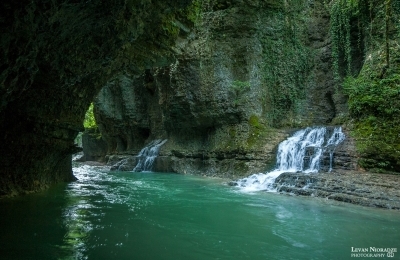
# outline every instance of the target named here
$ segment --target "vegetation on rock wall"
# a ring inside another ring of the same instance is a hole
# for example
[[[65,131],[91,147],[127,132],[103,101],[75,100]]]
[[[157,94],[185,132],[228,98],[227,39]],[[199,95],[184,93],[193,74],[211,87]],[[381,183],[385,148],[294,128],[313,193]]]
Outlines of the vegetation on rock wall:
[[[268,125],[263,118],[259,118],[259,117],[255,115],[251,115],[249,119],[249,134],[247,140],[247,147],[245,148],[253,148],[258,146],[262,146],[267,138],[274,138],[274,131]]]
[[[231,87],[232,101],[235,106],[246,105],[247,89],[249,93],[258,91],[257,103],[261,102],[263,106],[263,116],[267,125],[271,127],[298,127],[305,123],[300,119],[300,112],[303,108],[306,97],[307,83],[312,66],[312,52],[306,45],[307,37],[307,22],[310,16],[309,2],[304,0],[294,1],[254,1],[250,4],[218,0],[208,0],[206,1],[196,1],[193,7],[195,20],[197,45],[193,51],[200,57],[200,74],[204,84],[211,85],[215,83],[211,81],[215,76],[216,70],[225,70],[223,77],[218,81],[226,81]],[[217,56],[221,53],[226,54],[241,45],[226,47],[215,44],[222,44],[233,39],[247,40],[247,46],[233,55],[230,67],[217,68],[221,64],[216,64],[210,69],[210,63],[215,63],[217,59],[225,59]],[[236,24],[229,19],[235,14],[240,19],[249,18]],[[262,58],[254,57],[251,62],[251,55],[255,55],[260,47]],[[244,64],[237,64],[240,60]],[[257,42],[252,43],[255,37]]]
[[[331,7],[331,31],[333,46],[334,68],[336,72],[337,79],[346,76],[343,84],[345,92],[349,95],[349,109],[353,136],[356,138],[356,144],[360,156],[359,165],[367,169],[381,172],[386,171],[400,171],[400,54],[400,48],[398,40],[400,36],[400,6],[398,1],[384,1],[370,0],[366,1],[340,0],[333,3]],[[356,57],[357,49],[363,49],[363,61],[361,69],[355,68],[353,61]]]
[[[354,47],[352,44],[352,34],[354,30],[352,23],[353,19],[357,21],[357,28],[355,29],[357,33],[357,48],[361,48],[360,44],[362,27],[366,22],[366,17],[361,15],[366,13],[360,10],[362,5],[359,0],[339,0],[330,2],[331,26],[332,49],[333,63],[333,67],[335,79],[339,80],[342,75],[352,75],[352,51]]]
[[[357,147],[361,157],[359,162],[362,167],[372,170],[379,171],[400,171],[400,66],[400,48],[391,48],[393,54],[392,65],[386,72],[383,78],[380,69],[385,62],[382,53],[377,52],[369,57],[364,66],[360,74],[356,77],[348,77],[344,83],[344,87],[349,96],[349,101],[350,115],[354,123],[353,128],[353,134],[357,141]],[[378,63],[373,61],[378,59]],[[379,67],[379,59],[381,63]]]
[[[268,124],[275,127],[289,126],[293,127],[301,125],[298,115],[306,94],[306,86],[307,78],[311,68],[311,59],[312,57],[310,49],[306,47],[305,43],[306,25],[308,16],[307,11],[307,1],[300,0],[298,1],[291,1],[290,5],[286,4],[283,8],[271,9],[269,13],[272,23],[260,23],[259,38],[263,48],[263,60],[262,69],[265,88],[263,99],[265,106],[265,112]]]

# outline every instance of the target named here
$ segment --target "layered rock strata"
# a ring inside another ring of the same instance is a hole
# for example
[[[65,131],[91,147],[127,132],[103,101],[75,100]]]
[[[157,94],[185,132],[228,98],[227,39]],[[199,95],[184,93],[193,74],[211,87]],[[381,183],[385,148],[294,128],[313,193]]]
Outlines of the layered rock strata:
[[[400,180],[400,175],[395,175],[368,173],[363,173],[351,171],[337,171],[330,173],[307,174],[297,173],[282,173],[276,180],[275,187],[278,191],[283,193],[317,197],[365,206],[392,209],[400,209],[400,192],[397,187]]]

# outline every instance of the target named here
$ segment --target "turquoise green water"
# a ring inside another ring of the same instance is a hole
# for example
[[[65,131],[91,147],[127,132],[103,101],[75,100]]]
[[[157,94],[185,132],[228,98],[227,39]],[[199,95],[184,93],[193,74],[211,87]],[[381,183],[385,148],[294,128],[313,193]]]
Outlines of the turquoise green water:
[[[224,184],[222,180],[173,174],[139,173],[108,173],[98,168],[85,166],[74,170],[79,181],[55,187],[45,192],[1,201],[0,236],[0,259],[351,259],[351,248],[387,247],[400,249],[400,212],[367,208],[312,198],[296,197],[262,192],[246,194]],[[394,259],[399,258],[400,252],[395,252]]]

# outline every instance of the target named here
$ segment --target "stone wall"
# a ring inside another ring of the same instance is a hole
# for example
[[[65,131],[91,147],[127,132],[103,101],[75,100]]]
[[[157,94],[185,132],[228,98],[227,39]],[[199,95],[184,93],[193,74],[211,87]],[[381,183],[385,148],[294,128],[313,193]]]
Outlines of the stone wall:
[[[84,133],[83,132],[82,137],[83,157],[78,161],[96,161],[103,162],[108,151],[108,147],[106,142],[105,142],[100,134],[98,129],[86,129]]]

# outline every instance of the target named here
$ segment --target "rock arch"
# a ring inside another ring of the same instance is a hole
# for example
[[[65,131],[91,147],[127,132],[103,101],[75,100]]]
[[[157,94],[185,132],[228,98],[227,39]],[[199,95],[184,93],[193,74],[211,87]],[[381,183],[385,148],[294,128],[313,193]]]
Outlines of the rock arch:
[[[68,0],[19,1],[5,0],[0,3],[0,31],[1,35],[0,70],[0,142],[1,146],[0,165],[0,196],[38,190],[54,183],[73,179],[70,155],[76,151],[73,141],[77,133],[82,130],[82,123],[86,109],[100,89],[120,71],[135,72],[157,65],[165,65],[171,62],[173,53],[171,47],[179,34],[179,28],[173,24],[175,20],[180,20],[180,24],[187,22],[185,15],[186,9],[192,0],[159,0],[155,1],[141,0],[94,0],[90,1]]]

